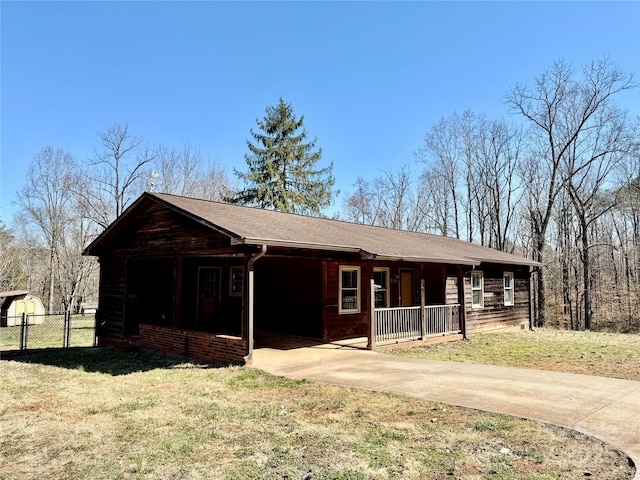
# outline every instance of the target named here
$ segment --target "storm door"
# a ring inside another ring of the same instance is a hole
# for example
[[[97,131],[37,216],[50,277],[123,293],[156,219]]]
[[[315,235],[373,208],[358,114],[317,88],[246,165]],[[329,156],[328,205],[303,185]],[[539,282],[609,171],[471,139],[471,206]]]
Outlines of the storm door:
[[[218,321],[220,309],[221,279],[221,269],[218,267],[198,267],[198,296],[197,319],[197,325],[198,329],[208,331],[214,331]]]

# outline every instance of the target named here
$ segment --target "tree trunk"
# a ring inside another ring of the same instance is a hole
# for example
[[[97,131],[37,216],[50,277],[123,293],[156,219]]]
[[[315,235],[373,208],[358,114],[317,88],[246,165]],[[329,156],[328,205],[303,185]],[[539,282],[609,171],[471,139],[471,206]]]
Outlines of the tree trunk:
[[[53,312],[54,297],[55,279],[55,251],[52,246],[50,253],[49,284],[49,291],[48,300],[47,313],[51,314],[55,312]]]
[[[584,218],[580,218],[580,223],[582,231],[582,247],[583,271],[584,305],[584,328],[587,330],[591,330],[592,320],[592,291],[590,279],[591,273],[589,245],[587,227],[586,222]]]

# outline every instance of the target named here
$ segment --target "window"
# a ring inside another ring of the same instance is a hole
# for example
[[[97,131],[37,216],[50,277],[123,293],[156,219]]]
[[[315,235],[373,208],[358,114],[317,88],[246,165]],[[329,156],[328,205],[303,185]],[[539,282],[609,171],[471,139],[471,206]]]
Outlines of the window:
[[[472,271],[471,274],[472,305],[472,308],[483,308],[484,304],[483,271]]]
[[[374,268],[373,278],[374,276],[375,302],[375,308],[385,308],[389,307],[389,268]]]
[[[241,296],[243,290],[244,268],[239,266],[230,268],[229,287],[229,296]]]
[[[511,272],[504,272],[503,276],[504,290],[504,306],[514,306],[514,274]]]
[[[339,287],[340,291],[339,306],[339,313],[356,313],[360,311],[360,271],[359,267],[341,266],[340,268]]]

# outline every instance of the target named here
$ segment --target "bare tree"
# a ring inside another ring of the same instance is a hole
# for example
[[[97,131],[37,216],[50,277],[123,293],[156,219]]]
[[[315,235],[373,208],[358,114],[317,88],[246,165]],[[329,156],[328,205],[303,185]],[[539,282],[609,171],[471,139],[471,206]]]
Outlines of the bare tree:
[[[566,183],[580,228],[583,292],[584,300],[584,328],[591,329],[593,315],[592,302],[592,274],[591,253],[592,243],[590,237],[590,232],[596,221],[614,206],[613,201],[609,201],[603,190],[614,170],[631,148],[631,142],[625,132],[625,117],[622,111],[610,107],[604,107],[593,116],[593,125],[575,139],[564,158],[564,166],[567,177]]]
[[[188,197],[212,200],[221,200],[231,189],[230,183],[224,167],[217,161],[205,161],[198,150],[194,149],[191,145],[185,144],[181,150],[162,146],[156,148],[155,159],[151,168],[147,170],[145,174],[149,190],[164,193],[169,193]]]
[[[516,172],[522,153],[522,132],[517,128],[507,125],[503,120],[489,120],[484,116],[467,110],[461,116],[454,114],[439,121],[426,135],[424,146],[416,154],[418,160],[424,163],[425,195],[429,204],[427,216],[431,227],[445,235],[451,235],[502,250],[513,249],[513,242],[508,241],[515,215],[515,208],[520,196],[520,188]]]
[[[108,125],[103,132],[98,134],[101,146],[94,153],[94,157],[89,163],[89,168],[86,175],[89,180],[89,188],[80,193],[90,213],[91,218],[102,227],[106,228],[112,221],[119,217],[132,200],[139,195],[144,188],[144,180],[145,166],[154,160],[154,155],[150,148],[145,144],[142,136],[130,134],[128,124],[113,123]]]
[[[22,210],[17,210],[14,214],[13,223],[14,227],[16,251],[17,260],[20,266],[20,276],[15,286],[30,291],[46,299],[49,283],[49,275],[50,253],[44,245],[44,240],[42,235],[37,232],[38,229],[34,229],[27,216]]]
[[[58,261],[57,255],[60,242],[64,236],[64,232],[68,222],[70,205],[73,201],[72,189],[74,185],[77,171],[76,163],[71,154],[60,149],[56,150],[50,147],[44,147],[29,166],[25,183],[18,193],[17,203],[26,222],[36,228],[41,235],[49,252],[48,277],[49,275],[47,308],[50,313],[54,311],[54,295]]]
[[[58,246],[58,280],[62,306],[65,312],[79,312],[81,304],[87,297],[94,298],[97,293],[97,276],[99,269],[95,258],[82,255],[84,249],[98,234],[99,227],[91,218],[91,211],[84,201],[84,196],[77,192],[84,192],[88,190],[87,179],[78,174],[75,178],[73,202],[70,203],[68,219],[64,234]]]
[[[445,236],[453,236],[457,237],[459,231],[455,228],[451,228],[450,221],[456,218],[455,211],[455,200],[450,181],[446,175],[442,175],[437,169],[432,166],[428,166],[422,174],[421,183],[422,196],[424,200],[421,206],[425,215],[425,231],[429,233],[437,234]]]
[[[17,282],[20,275],[20,268],[18,258],[18,250],[15,241],[15,234],[0,221],[0,291],[12,290],[17,287]]]
[[[507,96],[507,101],[514,111],[522,115],[530,123],[532,140],[531,145],[534,159],[524,170],[524,184],[527,188],[529,212],[535,245],[535,260],[543,262],[548,228],[558,194],[564,188],[566,179],[563,175],[563,160],[574,143],[582,133],[590,129],[599,112],[608,105],[614,95],[635,86],[631,78],[615,68],[607,59],[594,61],[584,67],[582,79],[577,78],[574,69],[564,61],[559,61],[537,78],[533,86],[515,85]],[[543,326],[546,320],[545,313],[546,303],[544,269],[539,269],[537,277],[537,291],[536,326]]]
[[[455,114],[447,118],[443,118],[426,134],[423,147],[416,152],[417,159],[426,165],[424,179],[427,183],[433,208],[431,217],[432,221],[445,236],[452,235],[459,239],[461,235],[460,217],[463,204],[467,203],[460,191],[460,185],[461,177],[460,173],[462,158],[459,135],[459,129],[460,118]],[[438,197],[433,197],[434,192],[438,193]]]
[[[371,182],[365,181],[362,177],[358,177],[354,185],[355,191],[344,199],[343,204],[343,208],[347,221],[369,225],[376,225],[377,221],[377,211],[374,205],[374,200],[375,194]]]
[[[344,200],[344,206],[347,219],[354,222],[391,228],[415,231],[423,231],[425,226],[425,207],[420,186],[415,180],[415,175],[408,167],[404,166],[395,171],[383,171],[381,175],[368,182],[359,177],[355,185],[356,190]]]
[[[424,225],[423,211],[418,200],[418,192],[413,180],[415,176],[408,167],[404,166],[395,171],[385,171],[372,182],[375,194],[375,203],[377,224],[388,228],[418,231],[422,229]]]
[[[513,250],[512,231],[514,220],[518,213],[517,208],[521,195],[521,186],[518,176],[518,169],[521,159],[523,145],[522,131],[518,128],[510,126],[501,120],[481,121],[479,131],[480,138],[479,147],[479,159],[473,162],[474,177],[479,188],[475,189],[478,193],[475,198],[478,205],[478,222],[481,226],[481,232],[488,235],[487,240],[482,243],[501,251]]]

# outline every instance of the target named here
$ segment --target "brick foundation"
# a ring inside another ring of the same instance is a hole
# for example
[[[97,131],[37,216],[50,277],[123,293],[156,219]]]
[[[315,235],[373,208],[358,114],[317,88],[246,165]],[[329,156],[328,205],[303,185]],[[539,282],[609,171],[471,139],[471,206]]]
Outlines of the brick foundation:
[[[187,357],[210,363],[233,364],[244,364],[244,357],[247,353],[247,344],[243,338],[225,335],[216,335],[211,333],[187,330],[180,330],[152,325],[140,324],[139,333],[135,339],[135,344],[144,349],[169,354]]]

